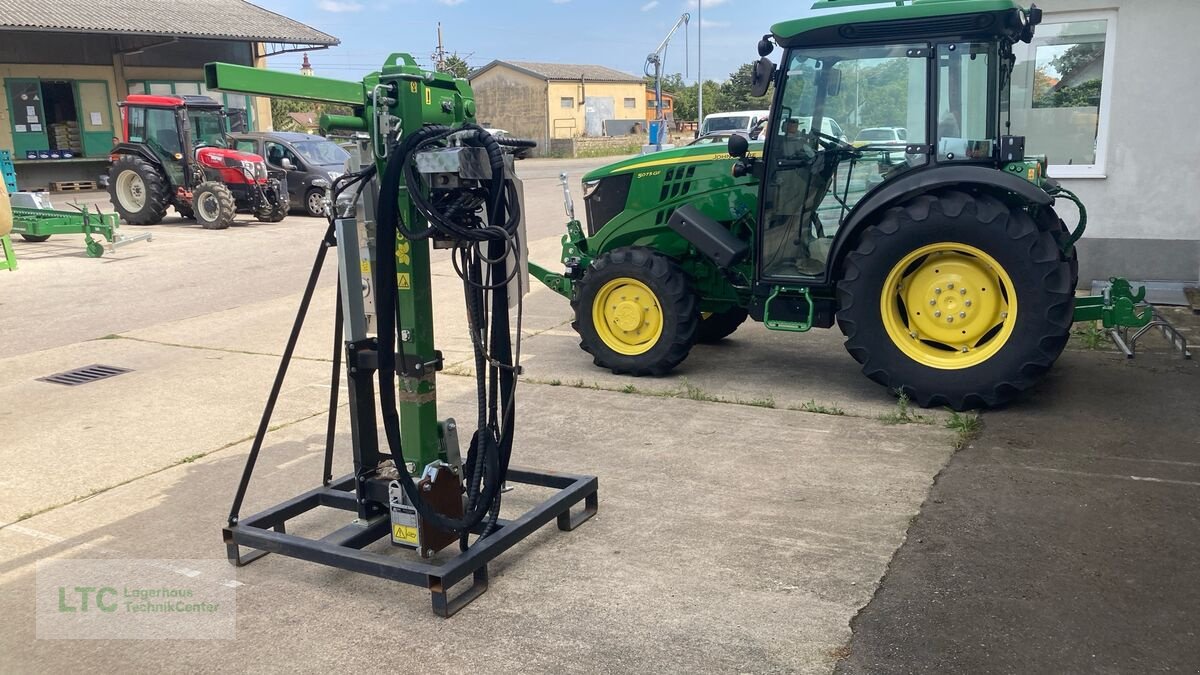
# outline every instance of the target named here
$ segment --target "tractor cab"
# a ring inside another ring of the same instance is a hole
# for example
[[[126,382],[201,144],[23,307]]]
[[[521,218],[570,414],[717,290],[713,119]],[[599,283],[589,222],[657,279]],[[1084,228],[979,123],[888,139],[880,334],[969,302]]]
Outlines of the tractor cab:
[[[214,99],[204,96],[131,95],[121,105],[124,140],[111,151],[110,190],[114,207],[131,224],[153,224],[161,221],[168,206],[172,206],[185,218],[194,218],[208,229],[223,229],[231,223],[235,212],[247,211],[268,222],[282,220],[288,209],[284,172],[269,173],[263,157],[234,149],[228,133],[246,130],[244,112],[228,112]]]
[[[763,94],[772,83],[776,89],[768,125],[759,138],[765,142],[763,161],[743,160],[742,170],[751,171],[761,179],[758,219],[757,273],[763,281],[786,284],[829,281],[839,253],[840,230],[854,225],[875,206],[906,192],[940,182],[950,184],[968,181],[972,168],[1003,169],[1008,163],[1023,161],[1023,139],[1009,135],[1006,102],[1013,63],[1012,44],[1031,37],[1041,11],[1016,9],[1011,2],[960,0],[936,3],[919,0],[913,5],[859,11],[851,25],[832,24],[836,15],[821,15],[779,24],[760,42],[754,82]],[[885,141],[865,140],[853,143],[825,132],[831,120],[848,129],[894,129],[902,131]],[[923,21],[898,22],[898,16],[911,17],[916,10],[928,15]],[[778,67],[768,58],[778,44],[784,51]],[[813,9],[832,9],[846,2],[822,0]],[[746,157],[743,148],[731,146],[731,154]],[[987,174],[989,184],[999,171]]]

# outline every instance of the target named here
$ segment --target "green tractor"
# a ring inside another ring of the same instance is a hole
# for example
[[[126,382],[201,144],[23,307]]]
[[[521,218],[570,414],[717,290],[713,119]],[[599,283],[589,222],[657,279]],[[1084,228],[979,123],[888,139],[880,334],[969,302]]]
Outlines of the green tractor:
[[[759,43],[753,94],[774,90],[768,122],[757,142],[734,136],[726,149],[697,145],[636,157],[593,171],[584,177],[587,228],[573,217],[563,241],[563,275],[531,264],[532,274],[571,301],[582,346],[600,367],[635,376],[665,375],[683,361],[696,342],[718,342],[750,317],[775,330],[798,332],[838,325],[846,337],[845,346],[871,379],[923,406],[946,406],[958,410],[1001,405],[1034,386],[1061,355],[1074,320],[1078,264],[1074,247],[1087,218],[1079,201],[1046,175],[1046,159],[1024,155],[1024,139],[1011,128],[1009,100],[1014,65],[1013,44],[1031,41],[1042,12],[1007,0],[916,0],[911,4],[865,0],[820,0],[814,10],[874,4],[777,24]],[[828,130],[889,129],[884,142],[853,142]],[[1064,198],[1079,206],[1079,224],[1070,231],[1054,208]],[[768,56],[782,47],[779,68]]]

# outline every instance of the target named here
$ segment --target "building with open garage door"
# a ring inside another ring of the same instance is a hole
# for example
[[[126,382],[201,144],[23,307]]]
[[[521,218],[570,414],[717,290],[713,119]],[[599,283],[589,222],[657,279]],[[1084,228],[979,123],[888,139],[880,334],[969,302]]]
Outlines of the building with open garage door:
[[[167,0],[59,0],[37,3],[20,0],[0,0],[0,79],[4,85],[0,106],[0,149],[12,151],[20,190],[34,190],[61,184],[96,182],[107,170],[110,151],[121,132],[119,102],[130,94],[209,95],[232,110],[241,109],[249,130],[271,130],[270,100],[206,91],[202,64],[213,60],[265,68],[267,57],[282,53],[322,49],[338,44],[338,39],[293,20],[240,0],[193,0],[184,4]]]

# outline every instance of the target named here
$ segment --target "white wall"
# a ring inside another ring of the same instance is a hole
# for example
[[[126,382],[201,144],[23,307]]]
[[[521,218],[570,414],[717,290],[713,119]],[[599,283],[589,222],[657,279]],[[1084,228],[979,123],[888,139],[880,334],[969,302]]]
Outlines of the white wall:
[[[1160,249],[1163,257],[1138,277],[1144,278],[1172,278],[1187,280],[1200,278],[1200,56],[1196,31],[1200,23],[1200,0],[1038,0],[1049,22],[1056,12],[1104,9],[1117,10],[1116,45],[1110,45],[1106,58],[1115,59],[1113,81],[1104,83],[1111,93],[1111,112],[1109,116],[1106,178],[1063,179],[1064,186],[1076,192],[1086,203],[1091,217],[1083,252],[1093,252],[1096,259],[1116,260],[1120,241],[1103,242],[1109,240],[1145,239],[1136,248],[1143,253]],[[1095,276],[1132,271],[1094,269]],[[1186,240],[1182,246],[1168,240]]]

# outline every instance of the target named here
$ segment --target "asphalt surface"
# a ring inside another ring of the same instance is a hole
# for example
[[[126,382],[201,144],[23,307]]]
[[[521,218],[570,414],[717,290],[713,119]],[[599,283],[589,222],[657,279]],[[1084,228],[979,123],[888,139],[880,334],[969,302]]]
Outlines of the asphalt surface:
[[[1200,598],[1200,454],[1195,422],[1200,405],[1200,366],[1165,353],[1149,354],[1129,362],[1113,354],[1067,352],[1033,398],[1014,408],[986,414],[986,430],[978,441],[956,454],[940,476],[871,603],[854,619],[850,656],[839,665],[838,673],[1200,673],[1200,631],[1195,620]]]

